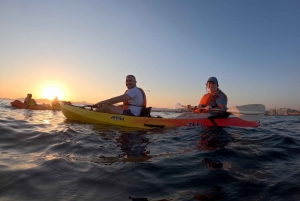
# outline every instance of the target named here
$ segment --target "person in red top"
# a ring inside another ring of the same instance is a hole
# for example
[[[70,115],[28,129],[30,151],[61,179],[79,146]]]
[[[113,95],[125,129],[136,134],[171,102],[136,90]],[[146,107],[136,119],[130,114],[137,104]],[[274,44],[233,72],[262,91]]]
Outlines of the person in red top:
[[[94,105],[94,107],[97,107],[96,112],[100,112],[118,114],[123,114],[133,116],[139,116],[141,112],[141,109],[146,107],[146,96],[144,92],[140,87],[139,89],[136,85],[136,81],[137,83],[135,76],[131,75],[127,75],[129,76],[126,76],[126,85],[127,89],[124,94],[105,100],[101,101]],[[112,104],[120,103],[118,102],[123,102],[123,106],[119,107]]]
[[[227,108],[227,104],[228,100],[226,94],[219,89],[218,81],[216,77],[210,77],[207,81],[206,86],[208,93],[203,95],[204,96],[200,99],[199,104],[197,109],[192,108],[189,104],[186,109],[190,109],[193,110],[193,113],[189,112],[184,113],[177,117],[178,118],[196,118],[199,116],[196,114],[207,113],[211,116],[222,116],[224,115]],[[215,108],[223,110],[225,112],[219,111],[215,112],[217,111],[210,110],[211,108]]]

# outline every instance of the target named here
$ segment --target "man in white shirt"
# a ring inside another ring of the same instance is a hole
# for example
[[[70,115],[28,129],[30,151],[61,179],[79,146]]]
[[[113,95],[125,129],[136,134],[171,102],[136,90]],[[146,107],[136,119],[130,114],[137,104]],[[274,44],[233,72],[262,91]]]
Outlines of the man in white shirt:
[[[134,116],[139,116],[143,107],[146,107],[146,96],[144,92],[141,88],[136,87],[136,81],[137,83],[135,76],[131,75],[127,75],[129,76],[126,76],[126,87],[129,89],[122,95],[118,96],[102,101],[101,101],[94,105],[98,108],[94,111],[100,112],[118,114],[122,114]],[[112,104],[122,102],[124,103],[123,107],[119,107]]]

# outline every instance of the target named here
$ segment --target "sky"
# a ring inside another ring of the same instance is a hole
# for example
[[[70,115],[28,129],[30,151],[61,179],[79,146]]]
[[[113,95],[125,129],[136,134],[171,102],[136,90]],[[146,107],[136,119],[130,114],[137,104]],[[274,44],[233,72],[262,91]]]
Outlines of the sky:
[[[102,0],[25,0],[0,0],[0,98],[16,98],[25,97],[27,93],[32,93],[35,99],[46,97],[49,90],[56,93],[60,100],[77,101],[85,101],[89,103],[95,103],[124,93],[126,89],[125,83],[126,75],[132,74],[136,76],[137,86],[143,88],[147,96],[148,106],[172,108],[176,103],[197,105],[203,94],[207,93],[205,85],[208,78],[212,76],[217,77],[220,89],[228,95],[228,107],[249,104],[264,104],[267,109],[276,108],[300,109],[300,92],[299,88],[300,72],[300,0],[225,0]]]

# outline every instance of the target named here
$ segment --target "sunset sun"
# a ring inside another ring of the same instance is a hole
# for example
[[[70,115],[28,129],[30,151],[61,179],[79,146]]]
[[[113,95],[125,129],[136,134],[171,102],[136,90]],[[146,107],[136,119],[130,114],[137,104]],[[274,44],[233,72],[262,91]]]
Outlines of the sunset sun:
[[[59,99],[61,99],[63,95],[63,93],[61,89],[55,86],[49,86],[45,88],[42,93],[43,98],[45,98],[49,100],[53,100],[56,96]]]

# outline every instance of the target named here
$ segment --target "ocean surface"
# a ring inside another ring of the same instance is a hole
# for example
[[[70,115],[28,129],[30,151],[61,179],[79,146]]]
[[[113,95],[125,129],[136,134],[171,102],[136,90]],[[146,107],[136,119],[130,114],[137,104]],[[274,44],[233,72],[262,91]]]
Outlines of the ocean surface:
[[[280,201],[300,201],[300,116],[266,116],[261,120],[262,126],[255,128],[213,128],[197,127],[189,128],[183,127],[168,129],[142,130],[106,125],[97,125],[81,123],[67,120],[60,111],[37,111],[11,108],[9,100],[0,99],[0,201],[33,201],[37,200],[50,201],[60,200],[65,201],[82,200],[89,201],[193,201],[197,200],[206,201],[222,200],[227,201],[259,201],[263,200]],[[153,113],[165,117],[176,117],[178,113],[162,113]]]

